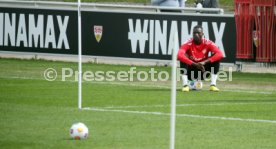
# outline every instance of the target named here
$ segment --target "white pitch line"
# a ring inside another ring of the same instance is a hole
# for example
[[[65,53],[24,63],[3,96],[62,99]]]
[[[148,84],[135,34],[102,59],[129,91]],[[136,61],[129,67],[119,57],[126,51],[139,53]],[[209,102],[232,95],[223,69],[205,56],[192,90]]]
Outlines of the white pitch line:
[[[272,94],[272,92],[259,91],[255,91],[243,90],[234,90],[226,89],[222,91],[234,92],[245,93],[252,93],[255,94],[253,93],[257,94],[255,93],[264,94]]]
[[[120,85],[128,86],[141,87],[148,87],[157,88],[170,89],[170,86],[159,85],[155,85],[147,84],[148,85],[140,84],[136,84],[132,82],[131,84],[124,83],[118,82],[92,82],[94,83],[101,84],[105,84]],[[229,92],[237,92],[244,93],[259,94],[273,94],[273,91],[257,91],[245,90],[241,90],[227,89],[223,89],[222,92],[224,91]]]
[[[276,124],[276,120],[272,120],[254,119],[249,119],[239,118],[229,117],[211,116],[198,115],[188,114],[176,114],[177,117],[189,117],[194,118],[209,119],[226,120],[231,121],[235,121],[252,122],[267,123],[271,123]],[[92,108],[91,108],[87,107],[82,109],[85,110],[97,111],[104,112],[114,112],[125,113],[140,114],[151,115],[155,115],[170,116],[170,113],[156,112],[138,111],[119,110],[112,109],[108,109]]]
[[[179,104],[175,106],[179,107],[183,107],[198,106],[219,106],[236,105],[246,105],[263,104],[276,104],[276,102],[258,102],[250,103],[243,102],[239,103],[217,103],[201,104]],[[110,106],[102,107],[98,107],[96,108],[112,109],[120,109],[137,108],[157,108],[170,107],[170,105],[139,105],[135,106]]]

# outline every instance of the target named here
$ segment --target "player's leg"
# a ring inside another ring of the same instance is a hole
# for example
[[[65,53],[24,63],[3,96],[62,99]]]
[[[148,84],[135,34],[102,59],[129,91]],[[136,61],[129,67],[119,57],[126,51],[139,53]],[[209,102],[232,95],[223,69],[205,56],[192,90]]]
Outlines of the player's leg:
[[[183,85],[182,91],[187,92],[190,90],[189,84],[189,80],[190,81],[198,80],[199,74],[200,73],[198,69],[195,68],[184,63],[180,62],[180,71],[182,82],[182,87]]]
[[[189,91],[189,87],[188,82],[189,84],[188,77],[188,70],[189,66],[187,64],[180,62],[180,71],[182,82],[182,86],[183,86],[182,90],[183,92],[187,92]]]
[[[218,73],[220,65],[220,63],[221,62],[217,61],[206,65],[205,68],[206,71],[210,72],[211,76],[210,91],[219,91],[219,90],[216,86],[216,82],[218,77],[217,73]]]

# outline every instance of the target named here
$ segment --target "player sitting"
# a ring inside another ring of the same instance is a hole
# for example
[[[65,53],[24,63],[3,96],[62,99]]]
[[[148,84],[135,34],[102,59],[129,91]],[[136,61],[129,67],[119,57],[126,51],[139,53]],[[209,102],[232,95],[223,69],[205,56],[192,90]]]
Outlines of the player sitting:
[[[198,25],[193,28],[193,37],[188,40],[182,45],[181,46],[178,52],[178,60],[180,61],[181,73],[182,77],[183,85],[182,91],[187,92],[190,90],[189,83],[188,79],[189,80],[193,81],[194,80],[203,80],[211,74],[211,80],[210,91],[219,91],[219,90],[216,86],[217,74],[219,70],[220,62],[220,61],[223,57],[223,54],[215,44],[215,43],[210,40],[203,38],[203,29],[201,25]],[[211,54],[209,57],[209,52],[211,52]],[[210,72],[208,73],[205,72]]]

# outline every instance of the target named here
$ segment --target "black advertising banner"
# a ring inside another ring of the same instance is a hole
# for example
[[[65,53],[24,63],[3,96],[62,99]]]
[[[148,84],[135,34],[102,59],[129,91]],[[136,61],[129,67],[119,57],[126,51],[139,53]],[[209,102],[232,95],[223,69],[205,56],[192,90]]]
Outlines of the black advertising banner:
[[[225,55],[223,62],[235,62],[235,48],[236,50],[235,35],[236,32],[235,27],[234,17],[226,17],[222,15],[218,16],[209,16],[199,15],[195,16],[183,15],[153,14],[147,14],[143,13],[137,14],[133,13],[95,12],[86,11],[82,13],[82,25],[83,33],[82,37],[83,41],[83,54],[86,55],[107,56],[132,58],[155,59],[167,60],[171,59],[171,55],[173,46],[173,36],[175,31],[178,31],[179,41],[179,45],[192,36],[192,27],[198,24],[202,25],[204,29],[205,37],[210,39],[216,43]]]
[[[7,51],[35,52],[50,53],[77,54],[78,50],[78,46],[77,13],[76,11],[70,11],[38,9],[11,8],[0,8],[0,50]]]
[[[235,36],[236,32],[234,18],[222,15],[209,16],[197,14],[198,15],[170,14],[164,14],[160,13],[154,14],[147,13],[111,12],[82,11],[82,55],[100,56],[149,59],[170,60],[173,46],[173,36],[176,31],[178,34],[179,40],[179,45],[192,36],[192,27],[198,24],[202,25],[204,29],[205,37],[214,41],[219,47],[225,55],[223,62],[235,62],[236,43]],[[78,54],[78,11],[64,10],[35,9],[19,8],[0,8],[0,50],[5,51],[36,52],[47,53],[70,54]]]

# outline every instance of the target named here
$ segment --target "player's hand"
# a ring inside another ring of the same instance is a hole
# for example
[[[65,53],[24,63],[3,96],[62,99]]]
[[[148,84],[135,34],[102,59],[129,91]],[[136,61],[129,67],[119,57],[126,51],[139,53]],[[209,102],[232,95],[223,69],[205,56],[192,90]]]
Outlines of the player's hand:
[[[203,65],[200,63],[192,63],[192,66],[202,71],[203,73],[205,70],[204,65]]]
[[[198,63],[202,64],[200,65],[205,65],[211,63],[210,60],[206,60]]]

